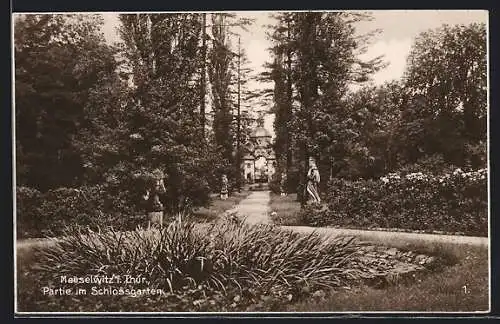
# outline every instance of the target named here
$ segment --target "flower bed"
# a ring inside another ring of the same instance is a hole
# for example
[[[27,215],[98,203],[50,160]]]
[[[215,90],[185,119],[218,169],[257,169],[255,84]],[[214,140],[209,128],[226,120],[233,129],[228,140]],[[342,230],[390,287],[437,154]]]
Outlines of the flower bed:
[[[99,233],[86,231],[73,231],[54,244],[36,249],[33,258],[35,264],[26,264],[19,269],[20,276],[19,303],[21,311],[226,311],[269,310],[273,308],[273,303],[286,304],[323,290],[360,285],[364,282],[378,281],[433,268],[433,258],[422,256],[418,259],[412,255],[396,249],[378,248],[350,238],[338,238],[326,241],[316,233],[302,234],[270,225],[254,226],[225,223],[202,227],[187,223],[173,223],[164,230],[121,232],[108,231]],[[67,296],[51,295],[43,292],[44,287],[60,288],[71,291]],[[137,290],[161,290],[160,294],[134,295]],[[92,295],[93,287],[110,289],[109,293],[101,295]],[[111,282],[100,283],[96,281],[88,283],[84,279],[97,278],[110,278]],[[141,278],[140,282],[126,282],[126,276]],[[86,294],[74,294],[78,289],[86,289]],[[82,279],[69,281],[73,277]]]
[[[326,201],[327,206],[322,208],[309,207],[301,212],[302,224],[313,226],[334,226],[369,229],[374,228],[394,228],[430,232],[438,231],[456,234],[479,236],[488,236],[488,204],[487,173],[486,169],[468,172],[457,169],[452,173],[439,176],[430,176],[419,172],[402,175],[396,173],[383,177],[378,180],[369,180],[349,181],[337,179],[330,183]]]

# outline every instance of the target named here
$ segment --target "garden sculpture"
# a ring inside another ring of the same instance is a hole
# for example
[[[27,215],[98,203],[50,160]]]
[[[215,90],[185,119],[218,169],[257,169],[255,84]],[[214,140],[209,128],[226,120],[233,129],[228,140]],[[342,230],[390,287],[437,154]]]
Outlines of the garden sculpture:
[[[285,196],[287,195],[286,190],[286,180],[287,178],[286,173],[282,173],[280,183],[280,190],[281,196]]]
[[[222,181],[221,194],[220,192],[221,198],[222,200],[226,200],[228,197],[228,180],[226,175],[224,173],[222,176]]]
[[[307,184],[306,188],[307,196],[307,203],[311,202],[315,204],[322,203],[319,195],[319,191],[320,175],[316,165],[315,159],[312,156],[309,160],[309,169],[307,175]]]
[[[163,178],[164,178],[164,174],[157,168],[153,173],[148,176],[146,193],[143,197],[146,202],[146,207],[148,215],[148,228],[150,228],[151,224],[158,224],[161,228],[163,224],[163,215],[164,207],[160,200],[159,195],[164,194],[166,191]]]

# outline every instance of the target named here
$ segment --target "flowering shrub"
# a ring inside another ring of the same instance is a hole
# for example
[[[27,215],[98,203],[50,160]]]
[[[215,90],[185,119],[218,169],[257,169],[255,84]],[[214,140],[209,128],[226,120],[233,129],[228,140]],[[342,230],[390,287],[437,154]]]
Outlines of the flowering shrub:
[[[314,226],[333,226],[363,228],[393,228],[409,230],[419,230],[427,232],[445,232],[484,236],[488,236],[488,207],[487,184],[487,169],[467,172],[457,168],[454,172],[438,176],[432,176],[419,172],[409,173],[405,175],[397,173],[389,174],[377,180],[367,180],[349,181],[337,179],[330,183],[326,201],[327,208],[308,207],[302,213],[303,223]]]
[[[129,216],[134,211],[121,208],[123,204],[117,201],[117,197],[113,198],[100,186],[87,186],[76,189],[72,188],[59,188],[42,193],[35,189],[20,186],[16,190],[17,203],[16,216],[17,234],[18,238],[53,236],[62,234],[65,227],[76,224],[83,225],[96,229],[111,226],[120,229],[133,229],[135,219]]]

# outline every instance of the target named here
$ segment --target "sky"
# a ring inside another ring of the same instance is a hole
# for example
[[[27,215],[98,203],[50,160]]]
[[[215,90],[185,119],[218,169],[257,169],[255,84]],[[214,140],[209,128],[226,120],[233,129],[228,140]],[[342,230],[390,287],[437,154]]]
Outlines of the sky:
[[[373,21],[359,23],[355,29],[361,34],[380,28],[381,32],[374,37],[363,58],[369,59],[384,54],[384,60],[389,64],[386,68],[373,75],[373,82],[378,85],[388,81],[401,78],[406,66],[406,60],[416,36],[422,32],[439,27],[444,24],[452,25],[479,22],[487,23],[488,17],[488,12],[484,10],[377,10],[371,12],[373,16]],[[250,62],[248,66],[256,73],[264,71],[263,64],[270,61],[270,53],[266,50],[270,47],[270,43],[266,38],[264,25],[273,24],[273,19],[269,16],[271,12],[257,11],[236,12],[241,16],[255,19],[255,23],[249,28],[248,32],[242,30],[238,31],[241,35],[241,45],[245,50]],[[111,42],[120,40],[115,30],[118,25],[117,13],[104,13],[105,26],[103,31],[107,40]],[[273,116],[266,116],[264,127],[274,135],[272,127]],[[263,86],[254,82],[251,87],[257,89]]]

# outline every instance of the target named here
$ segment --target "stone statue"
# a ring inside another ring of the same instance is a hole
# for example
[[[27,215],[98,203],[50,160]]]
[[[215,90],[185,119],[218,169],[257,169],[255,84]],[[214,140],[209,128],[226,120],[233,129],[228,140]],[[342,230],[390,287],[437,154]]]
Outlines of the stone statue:
[[[222,176],[222,182],[221,191],[220,196],[221,194],[221,199],[224,200],[228,199],[228,180],[226,175],[224,173]]]
[[[306,193],[307,197],[306,201],[316,204],[322,203],[319,195],[319,191],[320,175],[316,165],[315,159],[311,156],[309,159],[309,169],[307,175],[307,180]]]
[[[163,215],[164,207],[159,198],[159,195],[164,194],[166,190],[164,183],[164,175],[162,171],[157,168],[153,173],[149,174],[146,181],[147,181],[146,193],[143,196],[143,198],[146,202],[146,209],[148,216],[148,228],[150,228],[151,224],[157,224],[161,227],[163,224]]]
[[[287,182],[286,184],[287,177],[286,173],[282,173],[280,183],[280,190],[281,196],[286,196],[287,194],[287,192],[286,188]]]

